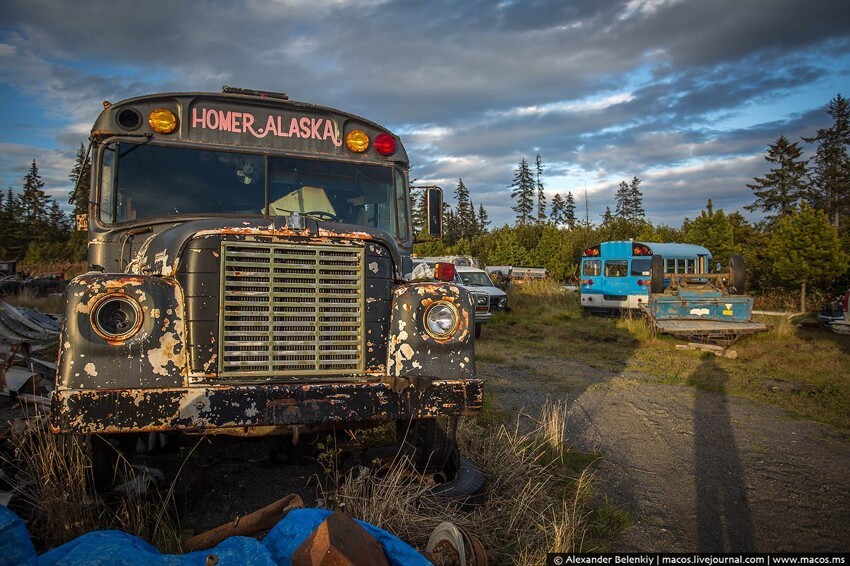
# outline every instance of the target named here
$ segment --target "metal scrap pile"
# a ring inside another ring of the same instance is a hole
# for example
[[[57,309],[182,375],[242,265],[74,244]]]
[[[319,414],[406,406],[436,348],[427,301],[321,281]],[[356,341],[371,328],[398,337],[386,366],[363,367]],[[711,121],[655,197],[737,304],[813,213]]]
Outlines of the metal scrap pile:
[[[49,407],[49,396],[56,365],[37,356],[54,357],[61,325],[57,319],[36,310],[0,302],[0,441],[6,440],[15,429],[24,426],[27,415],[46,413]],[[6,506],[12,498],[12,491],[0,486],[0,505]],[[0,479],[7,476],[0,467]]]
[[[16,393],[33,394],[46,393],[55,371],[55,364],[35,357],[36,353],[55,348],[61,326],[57,319],[34,309],[16,306],[0,301],[0,394],[15,397]]]

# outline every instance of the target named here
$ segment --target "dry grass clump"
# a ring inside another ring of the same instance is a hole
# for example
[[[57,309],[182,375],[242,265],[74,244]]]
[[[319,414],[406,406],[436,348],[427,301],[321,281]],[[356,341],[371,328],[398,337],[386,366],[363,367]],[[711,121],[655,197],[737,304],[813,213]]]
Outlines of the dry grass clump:
[[[449,521],[464,528],[488,547],[496,549],[504,563],[545,563],[546,552],[584,550],[588,512],[586,505],[590,497],[590,474],[586,470],[575,472],[567,466],[566,425],[567,412],[565,403],[545,407],[537,428],[525,434],[502,425],[483,428],[473,419],[461,421],[458,432],[461,454],[481,468],[487,476],[487,500],[470,511],[461,509],[456,503],[429,496],[430,479],[412,473],[405,461],[399,459],[385,470],[377,472],[361,468],[347,481],[337,486],[329,498],[339,510],[388,530],[423,551],[432,530],[441,522]]]
[[[29,263],[24,260],[18,264],[17,268],[18,272],[27,273],[33,277],[37,277],[44,276],[56,273],[62,273],[65,278],[70,279],[87,271],[87,262],[83,261],[77,262],[66,261],[44,262]]]
[[[28,529],[37,549],[47,549],[55,547],[93,530],[118,529],[138,536],[148,541],[163,552],[180,552],[180,531],[175,519],[173,493],[171,488],[164,494],[151,486],[151,482],[144,471],[133,467],[123,458],[119,460],[120,483],[129,481],[129,485],[148,484],[143,494],[133,490],[122,493],[97,494],[92,487],[92,460],[83,437],[50,434],[42,416],[28,418],[25,427],[14,432],[11,439],[12,456],[0,455],[14,472],[16,495],[24,504],[22,508],[31,512]]]
[[[2,298],[3,301],[17,306],[35,309],[47,314],[59,314],[63,312],[65,299],[63,294],[54,294],[46,296],[40,295],[30,288],[23,288],[18,294]]]

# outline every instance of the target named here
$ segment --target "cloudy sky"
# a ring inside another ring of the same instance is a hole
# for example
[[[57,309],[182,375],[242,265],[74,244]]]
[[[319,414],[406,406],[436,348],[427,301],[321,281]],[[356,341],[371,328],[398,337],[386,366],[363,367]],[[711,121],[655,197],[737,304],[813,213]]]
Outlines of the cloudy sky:
[[[105,101],[162,91],[218,90],[225,85],[287,92],[293,99],[338,107],[377,121],[401,135],[411,159],[413,177],[442,185],[450,195],[460,177],[497,224],[513,221],[508,187],[520,158],[542,154],[547,195],[572,191],[583,210],[585,186],[592,220],[598,222],[620,181],[641,177],[647,216],[655,222],[679,226],[684,216],[695,217],[708,199],[729,212],[753,201],[746,183],[767,171],[764,150],[782,134],[795,141],[830,123],[823,108],[838,93],[850,97],[850,11],[846,0],[574,0],[429,2],[417,0],[162,0],[124,1],[2,0],[0,26],[0,188],[17,187],[35,157],[50,193],[65,204],[74,155]]]

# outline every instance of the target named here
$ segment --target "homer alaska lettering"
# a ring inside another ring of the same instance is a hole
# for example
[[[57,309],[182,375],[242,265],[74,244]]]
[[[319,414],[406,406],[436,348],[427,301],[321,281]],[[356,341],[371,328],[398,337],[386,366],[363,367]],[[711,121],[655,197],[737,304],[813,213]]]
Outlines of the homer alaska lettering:
[[[197,129],[203,129],[248,134],[260,139],[268,136],[310,139],[325,141],[330,141],[339,148],[342,144],[338,126],[333,119],[306,117],[292,117],[288,121],[280,116],[270,115],[266,118],[258,120],[254,114],[247,112],[239,112],[202,108],[192,108],[191,127]]]

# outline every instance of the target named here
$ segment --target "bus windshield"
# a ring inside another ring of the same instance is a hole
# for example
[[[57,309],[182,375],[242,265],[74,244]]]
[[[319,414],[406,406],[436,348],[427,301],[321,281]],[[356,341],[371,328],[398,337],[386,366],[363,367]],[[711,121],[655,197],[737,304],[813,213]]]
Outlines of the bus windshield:
[[[131,222],[156,217],[179,215],[259,214],[286,215],[296,212],[319,219],[383,229],[401,239],[408,236],[407,205],[403,174],[394,167],[318,159],[262,155],[121,142],[108,145],[104,154],[100,201],[100,221],[109,224]]]

